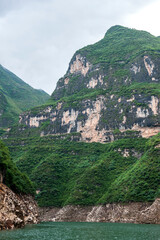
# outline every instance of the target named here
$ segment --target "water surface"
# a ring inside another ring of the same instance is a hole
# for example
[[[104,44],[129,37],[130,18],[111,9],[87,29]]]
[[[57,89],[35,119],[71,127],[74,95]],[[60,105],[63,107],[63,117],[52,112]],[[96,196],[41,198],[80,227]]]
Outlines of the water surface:
[[[50,222],[46,223],[43,223],[35,225],[29,225],[22,229],[3,231],[0,232],[0,240],[160,240],[160,225],[145,225],[133,224],[111,223],[61,223]]]

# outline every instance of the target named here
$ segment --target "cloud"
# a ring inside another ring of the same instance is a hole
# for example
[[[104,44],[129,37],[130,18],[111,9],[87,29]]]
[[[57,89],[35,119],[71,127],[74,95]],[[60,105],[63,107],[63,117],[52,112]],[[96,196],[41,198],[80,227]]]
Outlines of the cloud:
[[[41,88],[50,93],[54,90],[56,83],[60,77],[64,75],[68,67],[69,61],[76,50],[84,46],[95,42],[101,39],[109,27],[117,24],[134,27],[134,21],[128,23],[129,16],[133,16],[139,10],[155,1],[151,0],[140,1],[138,0],[87,0],[76,1],[74,0],[26,0],[0,0],[0,7],[0,63],[23,79],[25,81],[35,88]]]
[[[160,6],[160,0],[153,2],[150,4],[146,6],[142,9],[141,9],[134,14],[131,14],[128,18],[128,24],[129,26],[133,26],[134,23],[135,28],[141,30],[146,29],[146,25],[147,26],[147,30],[156,36],[160,36],[160,31],[158,25],[160,21],[160,16],[159,12]]]

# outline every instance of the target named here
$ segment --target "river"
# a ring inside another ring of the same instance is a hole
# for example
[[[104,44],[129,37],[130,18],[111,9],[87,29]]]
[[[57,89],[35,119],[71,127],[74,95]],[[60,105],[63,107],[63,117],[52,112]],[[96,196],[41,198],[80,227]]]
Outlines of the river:
[[[160,240],[160,225],[146,225],[134,224],[112,223],[80,223],[50,222],[46,222],[48,223],[43,223],[35,225],[27,225],[25,228],[21,229],[2,231],[0,233],[0,240]]]

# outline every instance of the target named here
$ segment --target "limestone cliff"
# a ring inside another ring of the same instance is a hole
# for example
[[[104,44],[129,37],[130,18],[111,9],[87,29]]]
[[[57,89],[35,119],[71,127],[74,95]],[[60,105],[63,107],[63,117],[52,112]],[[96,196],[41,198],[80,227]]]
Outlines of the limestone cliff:
[[[16,194],[5,185],[4,184],[0,184],[0,230],[6,229],[10,229],[22,227],[27,224],[31,224],[36,223],[38,222],[37,218],[38,216],[37,205],[36,203],[31,196],[27,195],[18,195]]]
[[[94,142],[108,142],[116,139],[114,131],[118,129],[123,134],[129,130],[136,132],[143,137],[149,137],[157,134],[160,130],[160,72],[160,53],[159,55],[160,40],[146,32],[129,29],[119,26],[115,26],[107,31],[105,38],[93,45],[89,46],[77,51],[72,58],[65,76],[58,81],[57,86],[48,105],[43,106],[25,113],[21,114],[19,122],[19,130],[24,132],[31,128],[37,129],[37,133],[41,136],[48,135],[66,134],[76,132],[81,133],[81,141]]]

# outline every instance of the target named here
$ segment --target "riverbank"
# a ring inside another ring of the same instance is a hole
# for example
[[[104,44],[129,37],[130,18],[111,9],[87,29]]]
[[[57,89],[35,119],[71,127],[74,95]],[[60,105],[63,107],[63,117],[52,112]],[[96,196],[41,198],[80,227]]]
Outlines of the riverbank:
[[[160,198],[158,198],[152,203],[136,202],[138,203],[116,204],[117,203],[95,206],[77,206],[69,205],[62,208],[50,207],[38,208],[36,203],[32,197],[27,195],[16,195],[13,191],[3,184],[0,184],[0,230],[17,228],[21,228],[27,224],[35,224],[39,222],[106,222],[129,223],[152,224],[160,224]]]
[[[130,223],[153,224],[160,224],[160,199],[156,199],[153,203],[144,203],[140,202],[136,203],[118,204],[106,204],[105,206],[99,205],[101,206],[77,206],[69,205],[62,208],[50,207],[39,208],[39,222],[49,222],[47,221],[55,222],[109,222]]]

